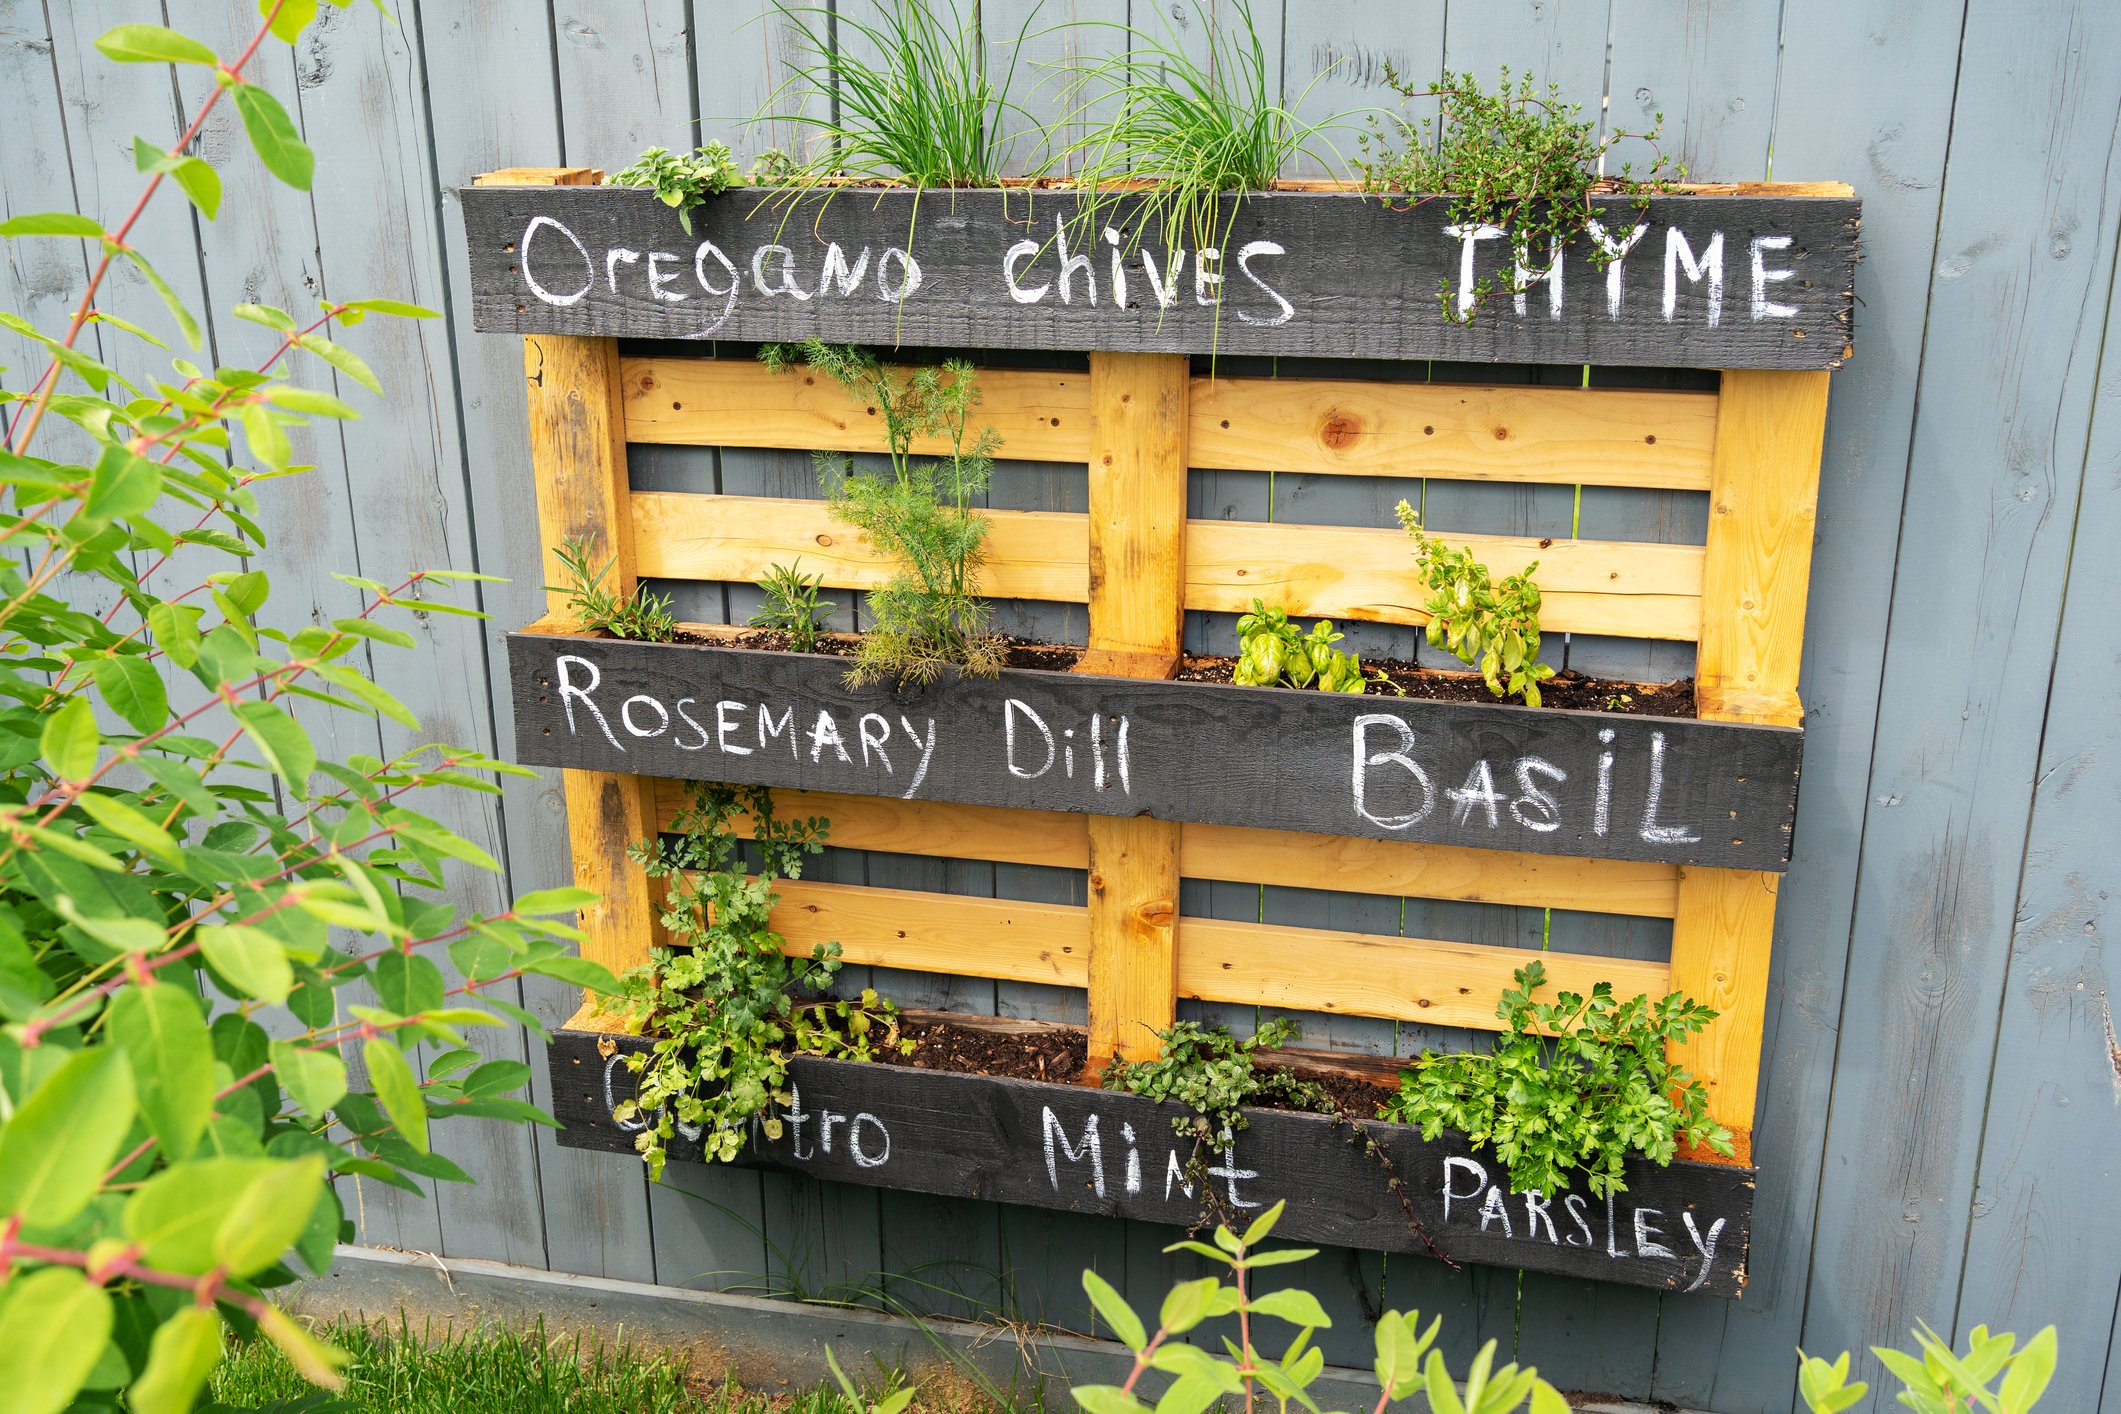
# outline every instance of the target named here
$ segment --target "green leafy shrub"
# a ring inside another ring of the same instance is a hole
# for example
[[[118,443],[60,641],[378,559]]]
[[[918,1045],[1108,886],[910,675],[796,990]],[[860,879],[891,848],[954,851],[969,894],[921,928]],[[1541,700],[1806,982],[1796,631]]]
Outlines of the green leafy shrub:
[[[898,680],[929,682],[950,665],[977,676],[995,676],[1003,663],[1003,643],[991,630],[991,610],[976,592],[989,522],[975,504],[990,484],[999,439],[990,427],[973,432],[970,417],[979,400],[975,371],[961,359],[902,371],[888,369],[865,350],[812,340],[801,345],[766,344],[760,359],[778,372],[802,362],[823,372],[883,417],[891,469],[887,476],[857,471],[850,456],[820,453],[816,460],[835,515],[866,534],[874,551],[895,562],[896,571],[885,586],[869,593],[870,619],[848,677],[853,685]],[[936,461],[915,460],[910,449],[918,439],[940,439],[950,450]]]
[[[1014,143],[1008,132],[1012,115],[1020,128],[1037,129],[1036,121],[1010,98],[1019,54],[1037,7],[1029,9],[1013,43],[983,43],[976,4],[961,8],[957,0],[875,0],[861,12],[776,3],[774,17],[799,37],[789,77],[770,97],[762,122],[783,123],[811,133],[808,156],[777,153],[769,174],[777,184],[808,186],[831,177],[905,182],[920,187],[993,185],[1007,168]]]
[[[1402,499],[1395,511],[1402,527],[1417,543],[1418,562],[1431,593],[1423,607],[1429,618],[1425,633],[1430,646],[1446,648],[1467,665],[1477,667],[1488,689],[1497,697],[1521,696],[1528,706],[1541,705],[1540,685],[1555,674],[1551,666],[1539,660],[1541,595],[1533,576],[1539,566],[1536,560],[1497,585],[1468,548],[1453,548],[1426,533],[1410,504]]]
[[[1985,1326],[1973,1327],[1966,1351],[1955,1353],[1950,1343],[1919,1322],[1915,1334],[1921,1356],[1876,1346],[1871,1351],[1903,1384],[1896,1401],[1920,1414],[1959,1414],[1976,1409],[1995,1414],[2025,1414],[2034,1409],[2051,1379],[2058,1360],[2056,1328],[2048,1325],[2020,1350],[2012,1333],[1991,1334]],[[1847,1381],[1850,1359],[1846,1351],[1832,1364],[1800,1352],[1799,1393],[1813,1414],[1839,1414],[1866,1398],[1868,1383]]]
[[[624,1063],[640,1077],[635,1097],[618,1106],[615,1119],[645,1121],[635,1144],[659,1179],[676,1125],[701,1126],[707,1160],[732,1160],[745,1145],[747,1121],[788,1098],[785,1082],[789,1058],[797,1053],[868,1060],[886,1046],[911,1047],[898,1036],[896,1007],[866,989],[858,1000],[799,1000],[797,991],[827,984],[840,967],[838,943],[819,944],[805,960],[784,955],[784,939],[769,926],[776,880],[800,878],[804,859],[822,851],[829,824],[823,819],[780,820],[766,788],[698,784],[691,804],[671,821],[673,839],[653,838],[632,845],[628,854],[667,887],[659,918],[675,946],[652,948],[650,961],[628,972],[605,1007],[625,1017],[629,1032],[654,1036],[650,1049],[629,1054]],[[759,864],[748,874],[734,826],[739,816],[749,816]],[[769,1137],[779,1137],[780,1121],[769,1114],[761,1121]]]
[[[456,869],[499,870],[491,856],[420,808],[442,791],[498,792],[490,776],[530,773],[465,747],[427,744],[391,757],[323,755],[312,730],[340,733],[347,712],[419,731],[419,717],[359,666],[378,649],[417,645],[391,618],[474,613],[435,592],[480,575],[416,570],[395,584],[341,576],[361,597],[359,611],[316,623],[305,606],[268,620],[269,577],[248,563],[265,545],[260,487],[299,471],[291,431],[356,409],[291,377],[299,355],[378,394],[381,383],[336,333],[373,316],[433,317],[397,300],[331,300],[310,318],[250,303],[232,313],[280,335],[263,364],[208,370],[179,357],[166,377],[135,383],[81,346],[91,324],[160,343],[95,305],[114,260],[134,264],[196,347],[200,326],[131,240],[165,177],[209,220],[220,214],[221,178],[190,141],[221,98],[233,103],[266,169],[298,190],[310,187],[315,160],[277,100],[244,76],[271,38],[296,41],[317,5],[275,4],[242,56],[225,63],[200,41],[152,24],[121,24],[96,42],[117,63],[196,64],[216,74],[185,136],[167,149],[136,143],[147,190],[115,229],[73,212],[22,214],[0,224],[0,239],[85,239],[92,277],[64,330],[0,318],[50,359],[0,400],[0,528],[11,551],[0,564],[0,1359],[8,1408],[59,1411],[77,1399],[154,1414],[191,1409],[234,1328],[268,1337],[309,1381],[335,1383],[341,1358],[264,1298],[305,1268],[321,1274],[349,1229],[331,1180],[342,1175],[420,1192],[418,1179],[467,1180],[433,1145],[432,1124],[458,1115],[551,1123],[521,1098],[529,1065],[485,1058],[462,1040],[467,1027],[536,1019],[496,994],[526,972],[607,988],[607,971],[570,954],[571,915],[595,896],[571,888],[526,895],[500,914],[472,916],[449,897]],[[448,977],[430,954],[445,948],[461,980]]]
[[[1254,1220],[1240,1235],[1224,1224],[1215,1228],[1212,1245],[1188,1239],[1168,1246],[1166,1253],[1187,1252],[1212,1262],[1229,1273],[1180,1283],[1164,1298],[1154,1333],[1119,1293],[1093,1270],[1084,1270],[1082,1284],[1094,1308],[1136,1358],[1122,1385],[1076,1385],[1071,1393],[1088,1414],[1201,1414],[1212,1406],[1257,1408],[1262,1394],[1281,1410],[1319,1408],[1307,1390],[1324,1370],[1324,1356],[1311,1337],[1333,1323],[1315,1296],[1302,1288],[1286,1287],[1262,1294],[1252,1290],[1252,1272],[1309,1259],[1316,1249],[1257,1250],[1283,1214],[1285,1199]],[[1442,1325],[1439,1317],[1422,1328],[1419,1312],[1386,1311],[1375,1326],[1377,1410],[1424,1393],[1434,1414],[1510,1414],[1529,1403],[1530,1414],[1568,1414],[1569,1403],[1531,1367],[1494,1366],[1498,1342],[1491,1339],[1474,1358],[1462,1383],[1454,1379],[1435,1344]],[[1179,1339],[1209,1320],[1236,1316],[1238,1340],[1223,1342],[1228,1358]],[[1276,1356],[1263,1347],[1267,1318],[1297,1331]],[[1171,1378],[1153,1407],[1136,1391],[1151,1369]]]
[[[601,568],[591,566],[591,542],[585,538],[570,538],[554,551],[568,582],[561,586],[545,586],[549,591],[565,593],[579,627],[585,631],[606,633],[620,639],[665,643],[675,638],[675,623],[669,597],[650,594],[645,586],[637,586],[631,595],[617,595],[604,587],[605,578],[617,564],[615,556]]]
[[[673,153],[659,146],[646,148],[630,165],[606,177],[606,185],[649,187],[663,203],[677,210],[683,229],[691,235],[690,212],[709,197],[720,194],[739,181],[739,170],[729,147],[718,140],[701,146],[691,153]]]
[[[1505,294],[1521,300],[1556,267],[1562,252],[1587,231],[1594,237],[1587,259],[1601,270],[1638,239],[1650,196],[1685,180],[1685,171],[1657,148],[1658,127],[1644,134],[1615,130],[1596,140],[1578,105],[1563,104],[1557,84],[1538,94],[1528,73],[1513,86],[1510,69],[1502,69],[1497,89],[1491,94],[1469,73],[1449,73],[1434,85],[1407,81],[1386,61],[1384,82],[1407,100],[1436,98],[1439,112],[1416,125],[1397,115],[1371,116],[1356,164],[1369,191],[1421,200],[1448,193],[1450,225],[1468,233],[1491,227],[1507,236],[1514,257],[1511,276],[1499,286],[1490,274],[1455,292],[1448,275],[1440,282],[1439,299],[1445,319],[1464,324],[1490,299]],[[1600,174],[1601,158],[1615,144],[1631,137],[1652,145],[1651,169],[1638,180],[1629,162],[1611,179]],[[1606,230],[1591,199],[1594,192],[1618,192],[1633,199],[1628,230]]]
[[[1314,687],[1327,691],[1360,695],[1368,685],[1358,656],[1334,648],[1344,637],[1329,620],[1320,620],[1308,634],[1301,633],[1280,607],[1267,607],[1261,599],[1254,598],[1252,611],[1239,618],[1240,655],[1232,676],[1236,685]]]
[[[1551,1003],[1532,999],[1546,983],[1544,964],[1536,960],[1514,973],[1517,986],[1504,992],[1496,1014],[1505,1024],[1490,1052],[1426,1052],[1402,1073],[1400,1092],[1386,1105],[1383,1117],[1419,1127],[1430,1141],[1448,1127],[1490,1147],[1508,1167],[1512,1189],[1550,1194],[1565,1191],[1579,1170],[1599,1198],[1625,1190],[1624,1163],[1629,1153],[1640,1153],[1661,1165],[1670,1163],[1681,1141],[1731,1155],[1731,1133],[1707,1115],[1707,1093],[1699,1081],[1667,1059],[1666,1044],[1697,1034],[1718,1014],[1673,992],[1653,1003],[1645,994],[1617,1003],[1610,983],[1598,982],[1589,996],[1561,991]]]
[[[1256,1063],[1259,1051],[1282,1048],[1301,1034],[1296,1023],[1284,1017],[1264,1021],[1253,1036],[1239,1041],[1224,1027],[1206,1027],[1181,1019],[1159,1034],[1159,1057],[1146,1061],[1114,1061],[1103,1074],[1102,1087],[1185,1105],[1194,1113],[1173,1118],[1174,1132],[1214,1146],[1227,1143],[1248,1125],[1245,1106],[1267,1106],[1329,1112],[1335,1108],[1325,1090],[1284,1067],[1265,1068]]]
[[[822,623],[836,611],[837,606],[819,599],[824,576],[800,574],[799,561],[789,565],[775,564],[757,584],[766,597],[765,603],[750,617],[749,624],[786,633],[794,650],[807,653],[815,650]]]

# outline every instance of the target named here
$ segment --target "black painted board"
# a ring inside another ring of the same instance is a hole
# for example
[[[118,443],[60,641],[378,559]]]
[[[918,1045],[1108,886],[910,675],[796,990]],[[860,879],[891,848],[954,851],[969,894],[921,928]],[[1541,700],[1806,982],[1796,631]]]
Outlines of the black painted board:
[[[1466,290],[1465,275],[1511,285],[1513,241],[1497,226],[1454,227],[1447,198],[1388,203],[1349,192],[1274,192],[1224,198],[1210,237],[1167,242],[1161,219],[1144,219],[1140,196],[1107,197],[1086,217],[1078,194],[1022,190],[785,192],[735,189],[692,210],[690,234],[650,192],[625,187],[463,187],[476,326],[480,331],[678,339],[822,339],[872,344],[1582,364],[1813,369],[1836,367],[1849,355],[1859,203],[1855,198],[1730,195],[1654,196],[1641,216],[1626,198],[1594,198],[1600,224],[1561,254],[1559,285],[1533,286],[1520,313],[1509,296],[1487,300],[1468,321],[1447,317],[1438,289]],[[1591,260],[1598,241],[1623,252],[1600,268]]]
[[[991,680],[946,675],[932,684],[848,688],[846,659],[695,644],[654,644],[521,631],[509,636],[518,758],[526,764],[1107,815],[1124,815],[1595,857],[1781,871],[1787,860],[1803,734],[1801,730],[1623,715],[1010,669]]]
[[[792,1063],[778,1138],[755,1122],[739,1162],[768,1170],[870,1186],[1186,1226],[1201,1216],[1204,1197],[1187,1191],[1191,1141],[1175,1136],[1171,1120],[1191,1112],[1140,1097],[1077,1086],[802,1057]],[[1625,1191],[1604,1202],[1579,1189],[1555,1197],[1509,1190],[1501,1162],[1452,1133],[1427,1142],[1411,1127],[1376,1122],[1366,1126],[1404,1179],[1416,1219],[1453,1261],[1562,1273],[1636,1286],[1734,1298],[1743,1290],[1754,1182],[1752,1169],[1676,1161],[1667,1167],[1631,1161]],[[1426,1245],[1389,1189],[1383,1169],[1346,1130],[1324,1116],[1254,1109],[1235,1144],[1210,1160],[1204,1175],[1230,1213],[1254,1212],[1286,1198],[1281,1238],[1429,1257]],[[614,1121],[612,1107],[632,1094],[624,1054],[647,1046],[642,1038],[562,1030],[551,1045],[554,1104],[564,1144],[631,1155],[640,1120]],[[679,1131],[669,1150],[674,1158],[698,1158],[697,1134]]]

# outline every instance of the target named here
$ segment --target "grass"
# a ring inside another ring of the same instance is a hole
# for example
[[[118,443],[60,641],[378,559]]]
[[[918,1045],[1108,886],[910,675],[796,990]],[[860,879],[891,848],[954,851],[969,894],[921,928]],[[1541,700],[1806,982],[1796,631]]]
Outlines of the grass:
[[[728,1382],[705,1381],[690,1375],[683,1364],[648,1350],[569,1335],[551,1335],[540,1326],[527,1332],[413,1329],[402,1316],[397,1326],[378,1329],[354,1324],[335,1325],[319,1333],[352,1356],[344,1392],[336,1398],[318,1395],[270,1344],[255,1342],[236,1348],[213,1375],[209,1395],[221,1408],[276,1409],[285,1414],[540,1414],[843,1414],[861,1414],[840,1392],[826,1387],[791,1396],[764,1396]]]

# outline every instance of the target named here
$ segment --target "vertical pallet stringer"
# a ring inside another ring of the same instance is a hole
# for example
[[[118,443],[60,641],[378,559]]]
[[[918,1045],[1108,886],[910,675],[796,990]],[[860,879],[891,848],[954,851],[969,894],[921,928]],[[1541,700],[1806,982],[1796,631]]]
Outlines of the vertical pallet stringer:
[[[526,394],[543,568],[549,585],[562,582],[554,550],[565,540],[587,541],[590,564],[609,564],[607,587],[617,594],[632,594],[637,578],[628,491],[623,405],[616,340],[538,334],[524,340]],[[647,877],[625,857],[629,842],[654,835],[657,825],[651,779],[614,773],[565,770],[563,784],[575,883],[602,896],[580,913],[584,955],[620,973],[640,961],[647,942],[657,937],[656,911]],[[510,169],[478,178],[482,185],[589,185],[602,178],[594,168]],[[548,594],[547,614],[566,615],[566,595],[556,590]]]
[[[1089,642],[1078,671],[1161,679],[1173,673],[1180,655],[1185,569],[1189,360],[1179,355],[1092,354],[1089,474]],[[1156,1034],[1176,1019],[1179,824],[1152,819],[1091,816],[1089,820],[1088,894],[1090,925],[1088,991],[1089,1075],[1096,1078],[1111,1060],[1153,1058],[1159,1049]]]
[[[1697,713],[1702,719],[1795,727],[1803,716],[1798,687],[1827,400],[1829,373],[1725,370],[1721,377],[1697,664]],[[1702,1035],[1671,1047],[1672,1058],[1702,1080],[1710,1095],[1710,1115],[1733,1131],[1740,1162],[1749,1162],[1779,876],[1771,873],[1687,867],[1681,870],[1671,952],[1672,988],[1718,1009],[1719,1017]]]

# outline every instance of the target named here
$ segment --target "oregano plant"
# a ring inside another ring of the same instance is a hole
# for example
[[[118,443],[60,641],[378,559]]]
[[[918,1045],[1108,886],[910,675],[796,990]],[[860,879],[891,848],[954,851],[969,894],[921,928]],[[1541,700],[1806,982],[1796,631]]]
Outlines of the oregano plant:
[[[582,890],[548,890],[481,917],[452,901],[453,874],[498,864],[421,807],[439,793],[496,791],[495,774],[529,774],[468,746],[423,745],[392,757],[321,750],[321,729],[338,716],[380,717],[417,732],[420,718],[363,666],[417,642],[395,619],[476,612],[446,594],[479,574],[413,568],[391,582],[343,575],[359,606],[337,615],[276,606],[259,556],[269,483],[297,472],[295,433],[358,414],[339,394],[382,385],[342,336],[369,317],[433,317],[394,299],[328,299],[310,315],[245,303],[232,312],[279,335],[259,365],[210,368],[180,356],[164,376],[135,382],[89,349],[83,332],[160,341],[98,306],[115,263],[135,265],[194,348],[201,328],[132,239],[142,213],[171,187],[208,221],[221,214],[221,178],[195,141],[218,104],[231,103],[266,170],[296,189],[311,186],[315,159],[279,102],[247,76],[264,53],[301,36],[317,0],[265,0],[259,29],[234,57],[160,25],[122,24],[96,43],[114,63],[203,66],[217,78],[181,132],[135,143],[143,191],[117,226],[74,211],[25,214],[0,223],[0,239],[86,242],[90,279],[63,328],[0,316],[39,356],[0,399],[0,845],[0,1376],[8,1409],[125,1408],[147,1414],[191,1409],[231,1332],[270,1338],[310,1380],[335,1384],[340,1357],[267,1299],[268,1291],[328,1266],[347,1225],[340,1186],[467,1179],[434,1145],[433,1124],[460,1116],[551,1122],[516,1093],[531,1073],[521,1060],[487,1060],[463,1040],[470,1027],[537,1021],[500,994],[527,972],[608,988],[610,974],[570,953]]]

